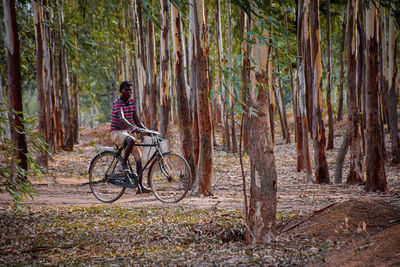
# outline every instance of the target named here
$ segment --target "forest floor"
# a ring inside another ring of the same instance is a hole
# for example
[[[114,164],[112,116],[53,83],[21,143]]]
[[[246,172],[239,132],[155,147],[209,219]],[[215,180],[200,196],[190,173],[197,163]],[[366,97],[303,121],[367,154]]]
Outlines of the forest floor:
[[[351,185],[337,184],[321,185],[305,182],[304,173],[296,172],[296,143],[283,143],[281,135],[277,131],[274,150],[278,179],[276,240],[266,245],[246,245],[245,240],[245,228],[242,218],[244,207],[241,170],[238,156],[227,153],[217,146],[214,151],[213,197],[199,197],[189,196],[177,204],[167,205],[156,200],[152,194],[136,195],[134,190],[127,190],[121,199],[111,204],[100,203],[92,194],[88,185],[82,186],[87,180],[87,171],[90,160],[102,146],[110,146],[108,127],[107,123],[94,129],[82,128],[80,143],[72,152],[62,152],[53,156],[47,172],[40,181],[32,181],[39,196],[25,201],[25,212],[16,213],[10,198],[6,193],[0,194],[0,265],[182,265],[206,266],[213,265],[240,265],[375,266],[400,266],[400,165],[385,164],[389,191],[384,193],[366,193],[362,185]],[[335,125],[335,149],[327,151],[328,162],[331,180],[333,179],[336,156],[344,135],[345,121]],[[245,155],[244,165],[249,186],[249,160]],[[173,128],[170,140],[179,140],[175,126]],[[345,181],[349,164],[347,155],[343,171]],[[172,149],[179,152],[176,142],[170,141]],[[390,144],[387,142],[387,152],[390,159]],[[312,143],[310,139],[310,152],[312,156]]]

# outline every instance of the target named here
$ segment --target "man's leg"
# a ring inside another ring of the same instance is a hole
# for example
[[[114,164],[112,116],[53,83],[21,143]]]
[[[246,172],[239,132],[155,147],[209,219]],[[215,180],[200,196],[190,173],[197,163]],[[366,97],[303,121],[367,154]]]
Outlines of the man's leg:
[[[152,191],[147,188],[148,187],[143,186],[142,169],[142,164],[141,155],[140,151],[138,147],[134,147],[136,148],[133,148],[133,154],[135,159],[136,165],[136,170],[137,172],[139,185],[137,193],[149,193]]]
[[[124,170],[129,171],[129,169],[127,163],[128,158],[132,151],[135,141],[135,140],[133,137],[129,136],[127,136],[125,140],[125,152],[122,164],[121,165],[121,169]]]

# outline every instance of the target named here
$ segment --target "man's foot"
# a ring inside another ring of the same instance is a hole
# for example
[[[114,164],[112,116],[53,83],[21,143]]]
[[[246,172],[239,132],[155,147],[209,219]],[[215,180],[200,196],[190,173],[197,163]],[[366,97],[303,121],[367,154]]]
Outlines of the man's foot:
[[[143,186],[138,186],[136,194],[147,194],[152,192],[151,190]]]
[[[130,172],[130,170],[127,164],[121,164],[120,169],[121,172],[126,173]]]

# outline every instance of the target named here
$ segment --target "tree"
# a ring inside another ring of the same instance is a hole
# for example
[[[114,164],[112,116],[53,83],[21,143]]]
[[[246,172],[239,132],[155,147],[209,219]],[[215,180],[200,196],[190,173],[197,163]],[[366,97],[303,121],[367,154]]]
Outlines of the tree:
[[[154,26],[151,20],[147,18],[147,35],[148,47],[149,71],[148,69],[150,75],[149,79],[149,100],[148,107],[150,111],[150,128],[154,130],[158,130],[158,108],[157,85],[157,72],[156,59],[157,55],[156,54]]]
[[[397,109],[398,97],[396,91],[396,76],[397,72],[396,55],[397,42],[395,39],[396,27],[393,15],[389,19],[389,45],[388,54],[389,56],[388,73],[389,103],[389,116],[391,137],[392,159],[393,163],[400,163],[400,145],[398,133],[398,114]]]
[[[298,2],[298,19],[297,30],[298,48],[297,52],[298,54],[297,69],[298,75],[296,92],[297,104],[297,121],[300,120],[300,124],[298,128],[297,145],[297,153],[298,157],[297,166],[298,171],[304,168],[306,176],[306,181],[308,182],[312,181],[311,163],[310,160],[308,138],[308,122],[306,114],[306,84],[305,80],[306,50],[308,39],[306,36],[308,33],[308,25],[309,13],[304,2],[300,0]]]
[[[7,53],[8,85],[8,100],[9,110],[8,115],[10,127],[10,137],[16,149],[13,154],[14,164],[21,169],[26,171],[28,167],[27,156],[26,158],[27,150],[27,145],[23,122],[24,118],[23,112],[22,99],[21,71],[20,56],[20,48],[16,17],[15,4],[15,0],[3,0],[4,23],[5,25],[6,41],[5,39]],[[13,179],[17,176],[16,169],[12,168],[13,173]],[[25,178],[24,176],[19,178]]]
[[[326,96],[328,115],[328,127],[329,129],[327,146],[326,148],[327,150],[335,148],[334,147],[334,134],[333,115],[331,99],[331,28],[330,5],[330,0],[326,0],[326,8],[327,30],[327,34],[326,32],[327,40],[327,64],[326,68],[327,76],[327,87]]]
[[[196,28],[194,37],[195,48],[194,52],[196,61],[196,73],[195,77],[196,81],[197,103],[198,124],[199,134],[199,154],[196,175],[194,191],[204,195],[208,195],[212,193],[212,169],[213,163],[212,154],[213,142],[212,144],[211,106],[208,100],[208,95],[210,91],[209,84],[208,58],[207,35],[206,31],[207,27],[204,14],[204,4],[200,1],[196,1],[191,9],[194,8],[194,16],[189,19],[194,20],[194,24]]]
[[[270,129],[271,125],[268,102],[267,100],[269,92],[266,88],[267,82],[265,75],[268,71],[269,64],[267,55],[272,47],[258,41],[253,46],[252,54],[253,64],[251,74],[251,83],[252,87],[249,104],[256,114],[249,114],[249,140],[248,147],[250,159],[250,173],[251,179],[249,212],[246,223],[248,227],[246,235],[246,240],[250,243],[269,243],[274,237],[275,232],[276,208],[277,176],[273,151],[273,144],[271,131]],[[269,35],[265,28],[259,29],[264,37]],[[258,26],[257,21],[254,21],[254,27]]]
[[[343,19],[342,28],[342,34],[340,48],[341,59],[340,62],[340,73],[339,92],[338,91],[339,96],[338,111],[337,120],[340,121],[343,119],[343,94],[344,76],[345,70],[344,72],[345,58],[345,49],[346,31],[347,19],[345,18]]]
[[[367,130],[367,140],[366,144],[367,148],[366,159],[366,191],[387,191],[387,185],[383,154],[381,144],[382,144],[381,127],[379,116],[379,103],[378,58],[378,52],[379,48],[378,43],[378,21],[377,10],[375,6],[376,2],[370,2],[368,7],[366,9],[366,25],[367,47]]]
[[[186,83],[184,71],[183,56],[181,39],[181,18],[178,11],[176,7],[171,4],[171,27],[173,47],[173,53],[175,61],[175,65],[174,72],[175,74],[176,98],[181,142],[183,155],[188,162],[191,169],[192,177],[195,177],[196,167],[194,159],[193,144],[192,140],[191,127],[187,127],[190,125],[190,110],[187,93],[186,92]]]
[[[44,140],[48,140],[47,131],[47,127],[48,119],[46,106],[47,108],[48,102],[46,97],[45,78],[44,53],[44,46],[43,44],[44,40],[43,27],[42,23],[43,19],[42,5],[34,1],[33,0],[34,22],[35,26],[36,42],[36,76],[37,90],[38,124],[38,132],[40,133]],[[48,152],[43,152],[38,155],[38,164],[43,167],[48,167]]]
[[[160,41],[160,48],[161,46],[160,55],[161,64],[160,71],[161,74],[160,79],[160,89],[161,109],[160,116],[161,114],[160,128],[161,136],[166,137],[168,134],[168,126],[170,118],[170,109],[171,103],[169,91],[169,85],[168,81],[169,71],[169,49],[168,45],[169,37],[169,20],[168,0],[160,0],[161,5],[162,23],[162,29]]]
[[[350,141],[350,169],[347,181],[348,184],[362,183],[362,166],[360,158],[360,139],[359,128],[360,126],[358,110],[358,104],[356,91],[357,85],[357,48],[356,39],[357,41],[356,31],[358,8],[358,0],[351,0],[349,3],[347,12],[348,12],[347,32],[348,38],[348,68],[347,66],[348,74],[348,125]]]
[[[322,109],[322,97],[321,78],[322,74],[320,41],[319,30],[319,0],[311,0],[310,7],[310,22],[309,26],[310,40],[310,51],[312,79],[313,107],[313,113],[312,117],[313,127],[314,155],[316,167],[315,172],[315,176],[317,183],[329,183],[329,173],[326,159],[325,146],[326,142],[325,135],[324,123],[322,119],[323,110]]]

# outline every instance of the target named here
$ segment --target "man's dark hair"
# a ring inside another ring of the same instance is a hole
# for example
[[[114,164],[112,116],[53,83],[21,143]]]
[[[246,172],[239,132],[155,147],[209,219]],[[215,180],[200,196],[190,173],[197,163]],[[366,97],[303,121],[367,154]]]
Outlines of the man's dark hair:
[[[122,92],[122,90],[123,90],[125,86],[132,86],[132,82],[128,81],[123,81],[120,85],[120,92]]]

